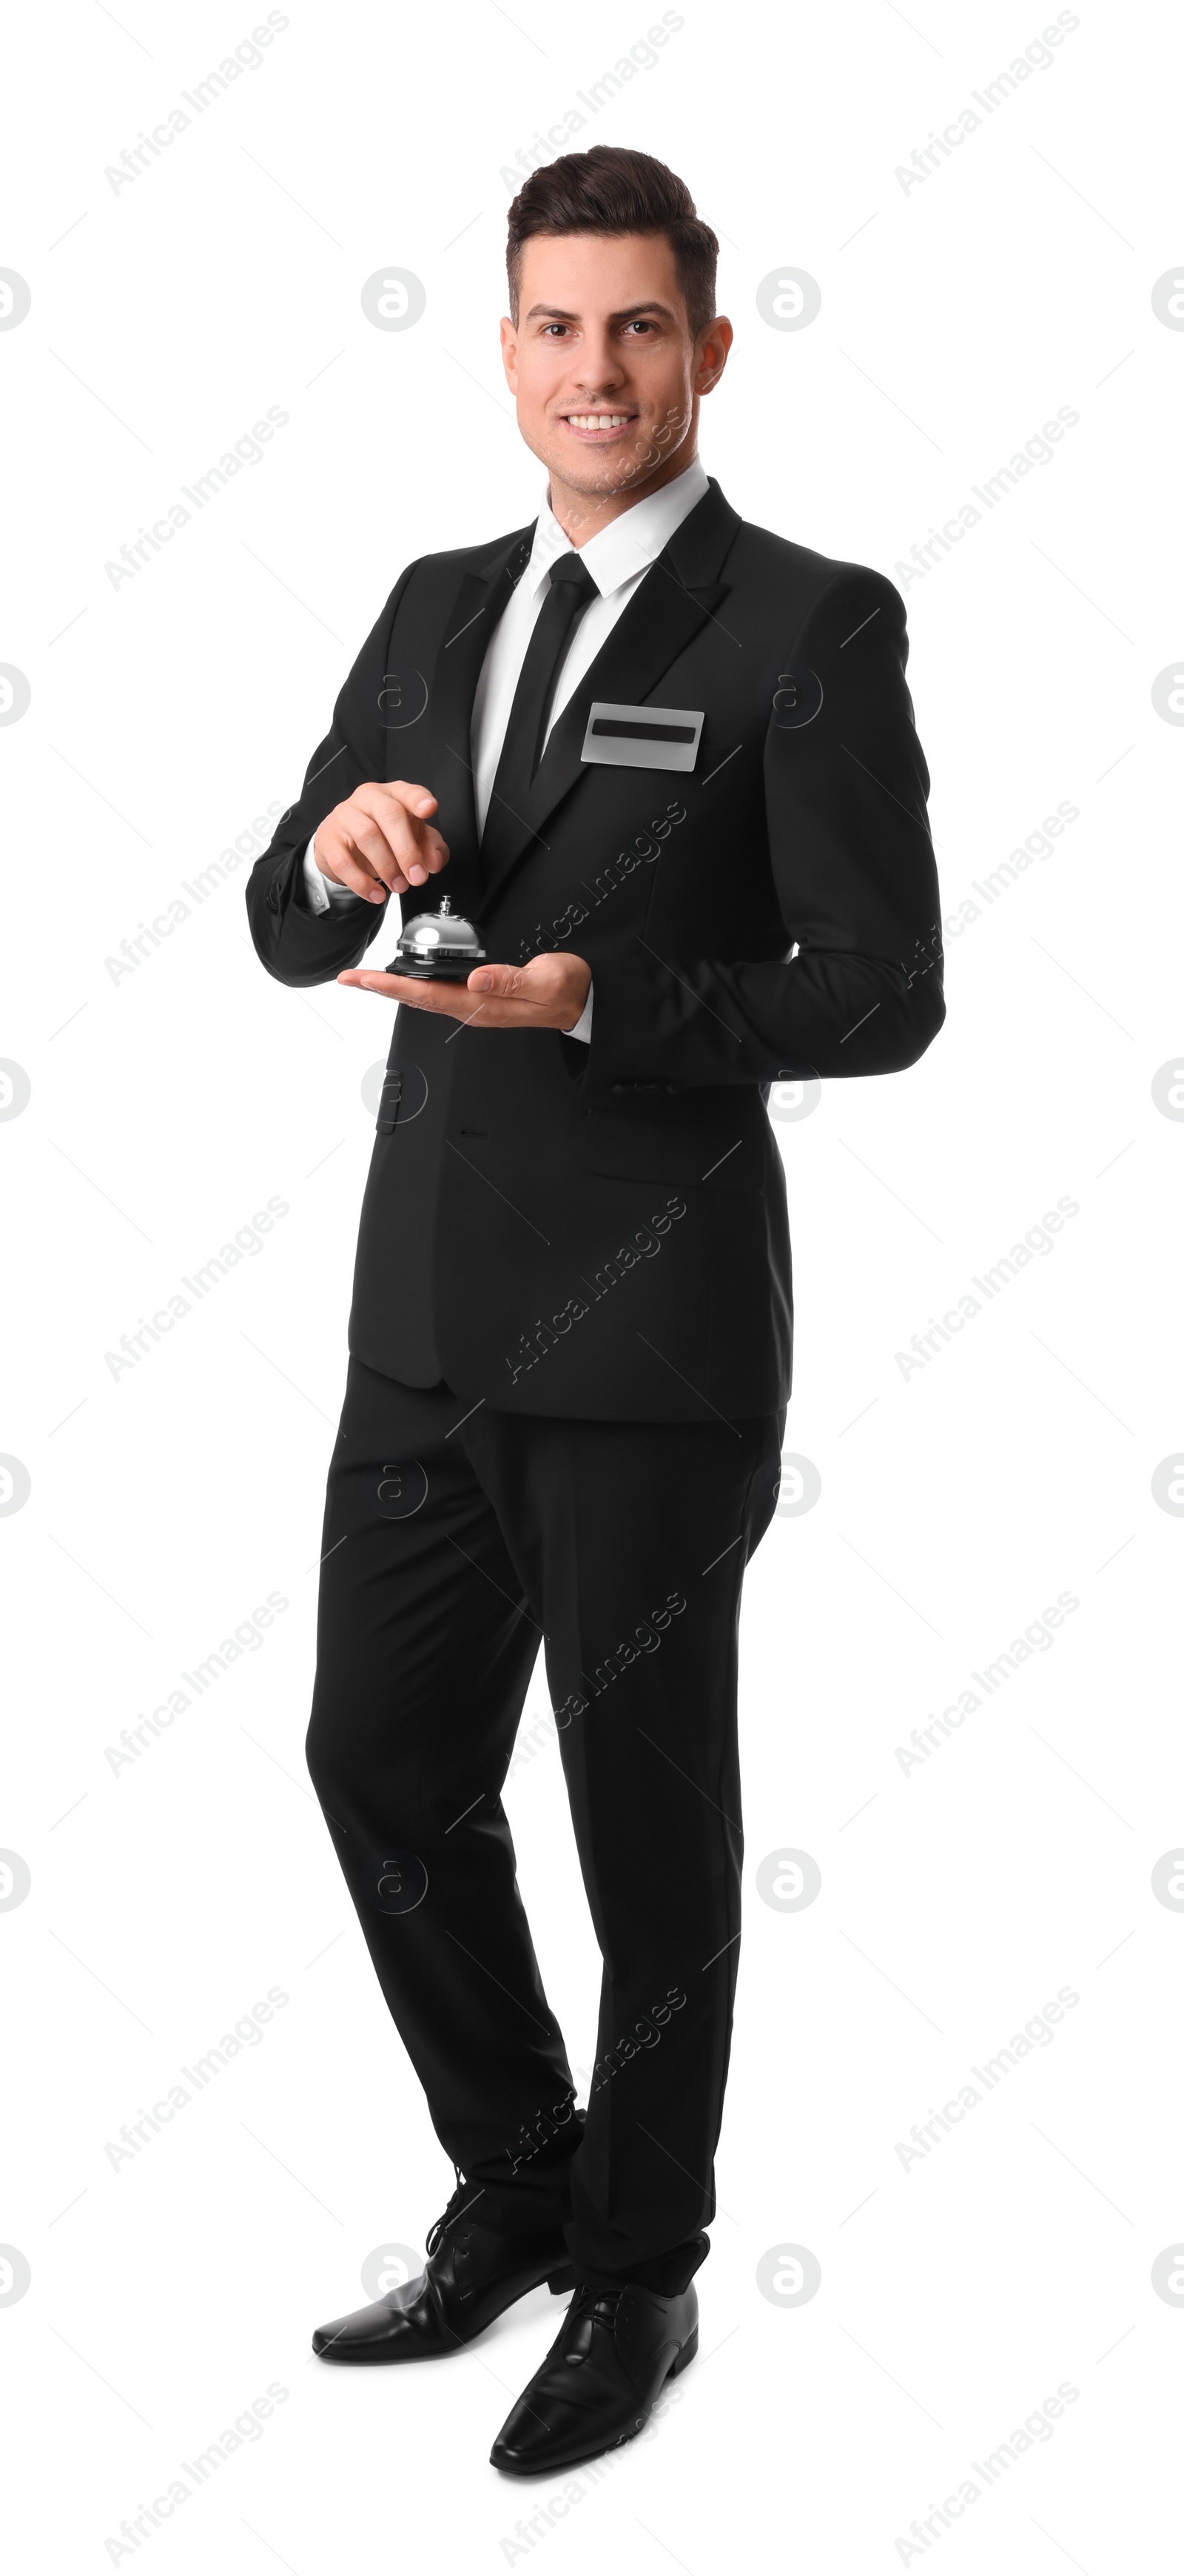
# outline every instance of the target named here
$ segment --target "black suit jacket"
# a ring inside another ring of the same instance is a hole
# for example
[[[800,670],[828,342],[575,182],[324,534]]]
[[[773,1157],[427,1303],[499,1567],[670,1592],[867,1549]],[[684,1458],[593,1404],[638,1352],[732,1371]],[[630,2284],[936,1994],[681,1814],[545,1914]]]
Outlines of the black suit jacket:
[[[408,775],[433,789],[450,865],[402,904],[405,918],[448,896],[481,924],[490,958],[510,964],[558,947],[587,958],[595,983],[591,1046],[556,1032],[491,1030],[400,1008],[359,1232],[349,1348],[373,1369],[416,1386],[444,1377],[464,1401],[548,1416],[702,1420],[774,1410],[789,1398],[792,1343],[791,1266],[783,1167],[765,1103],[778,1075],[854,1076],[897,1071],[920,1057],[944,1019],[936,873],[926,815],[928,772],[912,723],[903,601],[876,572],[830,560],[740,520],[713,480],[635,592],[553,730],[521,825],[476,828],[469,735],[475,686],[493,627],[529,558],[533,528],[405,569],[346,681],[301,793],[251,874],[246,896],[254,945],[271,975],[300,988],[359,963],[386,916],[377,906],[313,915],[304,896],[298,852],[327,814],[362,782]],[[591,700],[703,710],[706,719],[691,774],[581,762]]]

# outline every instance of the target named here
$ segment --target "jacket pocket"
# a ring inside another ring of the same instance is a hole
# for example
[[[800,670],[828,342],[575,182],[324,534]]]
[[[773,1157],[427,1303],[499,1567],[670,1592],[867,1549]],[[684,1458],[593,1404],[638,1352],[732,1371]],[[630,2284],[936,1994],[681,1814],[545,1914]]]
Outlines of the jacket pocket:
[[[388,1067],[383,1079],[376,1122],[376,1132],[381,1135],[393,1133],[397,1123],[402,1094],[402,1069]]]
[[[587,1171],[610,1177],[663,1181],[737,1193],[758,1194],[765,1184],[769,1130],[759,1092],[740,1087],[722,1092],[668,1090],[665,1086],[622,1086],[620,1090],[585,1114],[581,1155]]]

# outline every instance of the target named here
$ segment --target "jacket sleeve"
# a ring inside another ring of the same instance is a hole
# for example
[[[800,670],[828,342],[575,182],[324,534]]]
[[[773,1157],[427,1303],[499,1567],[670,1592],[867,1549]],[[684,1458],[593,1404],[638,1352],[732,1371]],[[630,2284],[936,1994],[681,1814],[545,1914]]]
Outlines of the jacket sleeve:
[[[317,915],[309,905],[303,880],[302,853],[323,819],[361,784],[387,778],[391,758],[390,737],[383,728],[380,702],[394,618],[414,565],[407,566],[364,645],[337,699],[329,732],[312,755],[298,802],[281,818],[271,845],[254,866],[245,890],[250,931],[257,953],[269,973],[285,984],[301,988],[333,980],[342,969],[359,964],[386,917],[387,905],[377,906],[360,898]]]
[[[591,1092],[650,1079],[688,1086],[763,1083],[802,1072],[828,1077],[883,1073],[909,1066],[925,1051],[944,1019],[938,885],[926,810],[929,781],[905,677],[908,648],[903,600],[886,578],[858,567],[843,567],[813,603],[790,650],[768,717],[763,759],[770,864],[787,943],[780,959],[734,963],[657,953],[644,939],[614,968],[598,966],[588,1082]],[[721,905],[726,901],[727,849],[720,847]]]

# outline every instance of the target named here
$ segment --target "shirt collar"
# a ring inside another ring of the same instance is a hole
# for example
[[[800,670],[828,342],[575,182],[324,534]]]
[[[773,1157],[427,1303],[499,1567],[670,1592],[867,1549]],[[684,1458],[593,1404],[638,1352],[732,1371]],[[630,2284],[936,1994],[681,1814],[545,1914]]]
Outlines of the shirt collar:
[[[578,553],[602,597],[607,597],[651,565],[688,514],[708,492],[708,476],[698,457],[680,475],[657,491],[639,500],[585,543]],[[536,595],[558,556],[572,551],[570,539],[555,518],[545,493],[540,508],[524,585]]]

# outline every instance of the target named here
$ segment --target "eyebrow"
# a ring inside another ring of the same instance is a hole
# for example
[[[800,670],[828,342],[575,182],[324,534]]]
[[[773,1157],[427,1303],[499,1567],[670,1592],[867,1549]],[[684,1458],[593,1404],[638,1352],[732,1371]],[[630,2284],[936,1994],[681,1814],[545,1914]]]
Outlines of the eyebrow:
[[[647,314],[658,314],[673,321],[678,318],[672,310],[655,298],[609,315],[609,323],[618,323]],[[579,316],[562,308],[537,304],[529,309],[524,319],[545,318],[573,322],[579,320]]]

